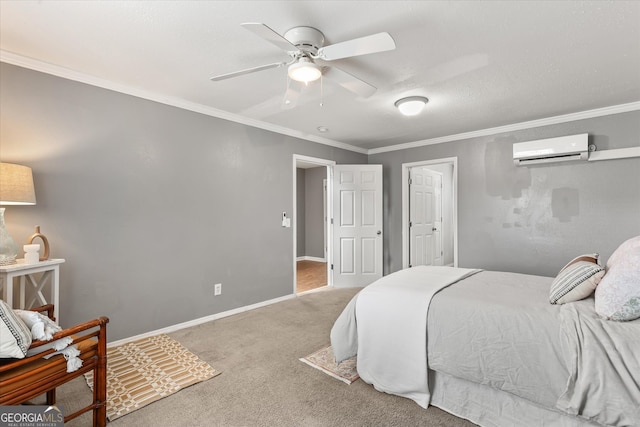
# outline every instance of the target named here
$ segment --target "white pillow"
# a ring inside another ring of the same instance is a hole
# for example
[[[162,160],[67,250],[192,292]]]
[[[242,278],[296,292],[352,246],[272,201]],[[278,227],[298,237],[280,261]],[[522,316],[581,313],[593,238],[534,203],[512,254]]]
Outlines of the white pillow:
[[[16,309],[14,311],[28,327],[31,331],[32,339],[43,340],[51,340],[54,334],[62,330],[62,328],[46,316],[34,311]]]
[[[0,358],[24,358],[32,341],[30,330],[5,301],[0,300]]]
[[[640,236],[636,236],[622,243],[607,261],[605,274],[595,292],[595,309],[598,315],[608,320],[627,321],[640,318]]]
[[[575,258],[564,267],[561,270],[551,285],[549,300],[551,304],[562,304],[577,301],[585,298],[591,295],[605,273],[604,269],[596,263],[598,255],[583,255]]]

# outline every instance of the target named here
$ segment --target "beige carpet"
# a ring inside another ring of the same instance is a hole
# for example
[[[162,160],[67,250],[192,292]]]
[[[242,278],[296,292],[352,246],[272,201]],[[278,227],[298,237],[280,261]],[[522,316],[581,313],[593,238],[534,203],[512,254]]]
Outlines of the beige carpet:
[[[360,380],[347,385],[297,360],[327,346],[331,329],[337,318],[359,288],[329,288],[242,313],[172,332],[168,335],[223,373],[211,380],[200,382],[109,423],[107,427],[138,427],[142,426],[165,427],[187,426],[192,427],[402,427],[473,427],[472,423],[447,413],[435,407],[424,409],[411,400],[377,391],[370,385]],[[83,377],[59,387],[56,402],[63,406],[66,413],[70,413],[91,402],[91,394]],[[67,423],[65,427],[91,427],[92,415],[87,413]]]
[[[220,373],[186,349],[179,343],[166,335],[159,335],[128,343],[121,346],[107,349],[107,417],[111,421],[176,392],[184,388],[213,377]],[[85,376],[88,385],[93,389],[93,372],[88,372]]]
[[[331,346],[319,350],[299,360],[335,378],[348,384],[351,384],[359,378],[356,365],[356,356],[343,361],[339,364],[336,363],[332,348]]]

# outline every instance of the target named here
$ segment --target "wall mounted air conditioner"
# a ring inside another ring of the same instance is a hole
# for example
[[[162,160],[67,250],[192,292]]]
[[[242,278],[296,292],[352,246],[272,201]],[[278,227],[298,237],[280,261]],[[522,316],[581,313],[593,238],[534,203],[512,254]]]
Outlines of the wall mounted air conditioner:
[[[515,165],[522,166],[533,164],[577,160],[588,160],[589,145],[588,144],[588,133],[575,135],[518,143],[513,143],[513,158]]]

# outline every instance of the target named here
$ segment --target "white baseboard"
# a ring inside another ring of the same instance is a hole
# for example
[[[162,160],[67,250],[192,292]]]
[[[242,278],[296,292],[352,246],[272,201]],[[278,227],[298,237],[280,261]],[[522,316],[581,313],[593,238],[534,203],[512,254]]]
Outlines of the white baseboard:
[[[333,286],[326,285],[320,287],[297,293],[298,296],[300,296],[312,293],[321,292],[331,289]]]
[[[296,260],[299,261],[309,261],[322,262],[326,262],[326,259],[324,258],[315,257],[307,256],[303,256],[301,257],[297,257]]]
[[[248,311],[266,306],[291,299],[296,298],[296,294],[292,294],[246,306],[207,316],[181,323],[130,337],[107,343],[107,347],[109,348],[122,345],[134,341],[152,336],[174,332],[186,328],[198,325],[226,317]]]

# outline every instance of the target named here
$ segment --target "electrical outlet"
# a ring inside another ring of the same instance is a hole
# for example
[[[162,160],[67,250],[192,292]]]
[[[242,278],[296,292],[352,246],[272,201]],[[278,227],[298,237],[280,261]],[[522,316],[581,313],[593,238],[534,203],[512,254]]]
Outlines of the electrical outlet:
[[[214,296],[216,296],[221,295],[222,291],[222,284],[220,283],[214,285]]]

